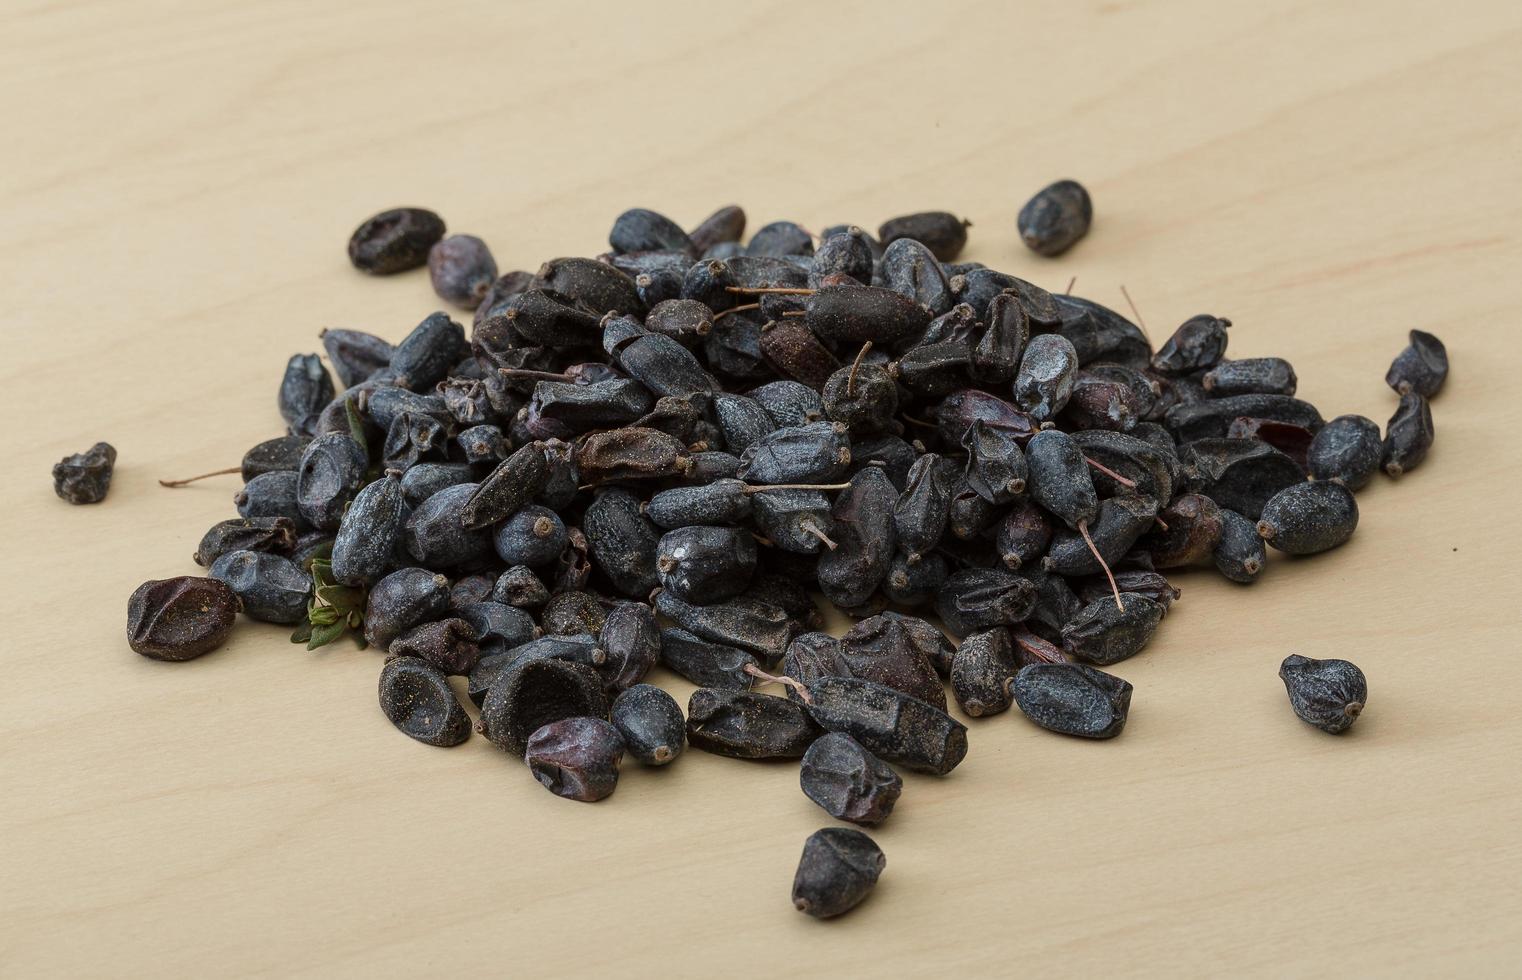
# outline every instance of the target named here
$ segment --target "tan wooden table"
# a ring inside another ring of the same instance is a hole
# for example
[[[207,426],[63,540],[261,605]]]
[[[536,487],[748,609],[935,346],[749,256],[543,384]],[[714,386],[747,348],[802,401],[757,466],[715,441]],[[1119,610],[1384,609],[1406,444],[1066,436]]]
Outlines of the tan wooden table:
[[[1518,511],[1522,280],[1522,10],[1504,3],[1211,3],[590,5],[73,3],[15,0],[0,9],[0,282],[5,464],[0,470],[0,774],[0,976],[285,976],[879,974],[1514,974],[1522,958]],[[319,328],[349,325],[396,338],[437,305],[422,274],[375,281],[350,269],[342,246],[360,218],[395,203],[422,203],[490,242],[505,270],[600,250],[613,216],[638,203],[689,223],[733,199],[759,224],[787,216],[814,227],[946,207],[975,221],[967,256],[1123,309],[1126,283],[1155,339],[1199,311],[1232,316],[1231,354],[1288,356],[1321,409],[1386,419],[1396,403],[1381,377],[1413,326],[1446,339],[1454,373],[1435,405],[1439,443],[1424,468],[1361,494],[1362,526],[1349,546],[1311,561],[1277,560],[1250,590],[1197,572],[1149,651],[1116,669],[1137,687],[1129,728],[1109,744],[1056,738],[1012,713],[974,724],[968,761],[948,779],[908,777],[901,807],[877,836],[889,859],[878,893],[847,919],[822,924],[791,911],[787,892],[803,838],[830,821],[798,792],[795,765],[746,764],[693,752],[668,772],[628,767],[616,796],[597,807],[558,801],[480,738],[448,753],[409,742],[385,723],[374,702],[379,655],[342,645],[309,655],[274,628],[241,625],[225,649],[190,664],[154,664],[123,642],[125,598],[141,580],[186,573],[201,530],[232,512],[233,478],[165,491],[154,480],[235,463],[244,447],[279,432],[275,385],[290,352],[316,350]],[[1275,670],[1289,652],[1352,658],[1369,674],[1371,708],[1349,737],[1329,738],[1293,718]],[[1042,261],[1019,246],[1012,219],[1031,191],[1060,175],[1082,178],[1098,202],[1094,234],[1066,258]],[[103,438],[121,451],[115,485],[103,506],[70,508],[51,494],[49,465]]]

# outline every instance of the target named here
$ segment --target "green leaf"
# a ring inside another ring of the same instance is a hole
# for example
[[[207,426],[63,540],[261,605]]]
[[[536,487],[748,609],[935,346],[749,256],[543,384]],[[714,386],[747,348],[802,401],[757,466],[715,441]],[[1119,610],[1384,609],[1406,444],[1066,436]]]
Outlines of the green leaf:
[[[322,559],[314,559],[311,565],[312,576],[315,584],[320,588],[337,584],[332,575],[330,561]]]
[[[312,634],[312,626],[310,622],[299,624],[291,635],[290,642],[295,643],[306,643],[310,638]]]
[[[361,612],[357,609],[350,612],[347,619],[348,625],[350,628],[357,631],[362,628],[363,618]]]
[[[318,607],[309,611],[308,617],[311,624],[315,627],[324,627],[339,623],[340,617],[338,611],[330,607]]]
[[[350,437],[358,444],[368,457],[369,453],[363,422],[355,405],[353,398],[349,398],[344,401]]]
[[[313,628],[311,636],[307,645],[307,650],[314,650],[319,647],[332,643],[342,635],[345,629],[344,623],[335,622],[330,624],[317,626]]]
[[[330,558],[333,546],[332,540],[324,542],[313,549],[312,554],[303,560],[302,568],[310,574],[314,562],[319,560],[326,561],[331,566]]]
[[[322,585],[317,587],[316,594],[321,600],[345,613],[364,607],[366,597],[365,590],[338,585]]]

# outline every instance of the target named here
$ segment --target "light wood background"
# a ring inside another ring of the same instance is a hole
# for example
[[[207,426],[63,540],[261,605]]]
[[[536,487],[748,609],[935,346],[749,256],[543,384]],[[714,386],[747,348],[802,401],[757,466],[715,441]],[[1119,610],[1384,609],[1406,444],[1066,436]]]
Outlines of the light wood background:
[[[694,4],[118,3],[9,0],[0,6],[0,282],[5,464],[0,470],[0,773],[0,975],[23,976],[673,975],[1007,972],[1038,974],[1509,974],[1522,962],[1518,517],[1522,270],[1522,9],[1503,3]],[[974,723],[968,761],[947,779],[908,776],[900,809],[876,835],[889,860],[877,894],[846,919],[820,924],[790,909],[790,879],[805,835],[831,822],[798,791],[795,765],[746,764],[693,752],[667,772],[628,766],[616,796],[594,807],[555,799],[481,738],[448,752],[407,741],[376,710],[377,654],[342,645],[309,655],[276,629],[242,624],[225,649],[187,665],[152,663],[129,652],[123,636],[125,598],[141,580],[197,571],[188,558],[205,526],[231,514],[235,477],[168,492],[153,481],[236,463],[244,447],[279,432],[275,387],[289,353],[316,350],[322,326],[362,327],[396,339],[437,304],[422,274],[371,280],[348,267],[343,245],[357,221],[384,206],[422,203],[490,242],[504,270],[601,250],[615,214],[645,204],[689,224],[734,200],[759,224],[787,216],[813,227],[944,207],[974,220],[968,257],[1120,307],[1126,283],[1155,339],[1199,311],[1233,317],[1232,355],[1286,355],[1326,415],[1359,411],[1383,422],[1396,404],[1382,374],[1413,326],[1444,337],[1455,368],[1435,407],[1439,443],[1423,469],[1361,494],[1362,526],[1349,546],[1311,561],[1277,560],[1248,590],[1197,572],[1149,651],[1116,669],[1137,686],[1130,725],[1119,740],[1098,744],[1050,736],[1014,713]],[[1294,719],[1275,671],[1289,652],[1354,659],[1370,677],[1371,707],[1350,736],[1332,739]],[[1055,262],[1022,250],[1012,220],[1030,192],[1065,175],[1091,187],[1099,216],[1089,239]],[[104,505],[71,509],[51,493],[49,465],[103,438],[121,451],[115,484]]]

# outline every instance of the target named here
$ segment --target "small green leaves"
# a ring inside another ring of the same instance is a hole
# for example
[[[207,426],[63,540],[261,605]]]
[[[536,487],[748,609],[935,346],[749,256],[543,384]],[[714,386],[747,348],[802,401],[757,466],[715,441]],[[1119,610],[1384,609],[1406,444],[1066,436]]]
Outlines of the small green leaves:
[[[307,622],[298,626],[291,635],[291,643],[306,643],[309,651],[336,641],[347,629],[354,632],[356,641],[362,649],[368,645],[362,637],[363,615],[368,594],[362,589],[345,586],[337,583],[332,576],[331,559],[325,556],[312,558],[309,563],[314,594],[308,605]]]

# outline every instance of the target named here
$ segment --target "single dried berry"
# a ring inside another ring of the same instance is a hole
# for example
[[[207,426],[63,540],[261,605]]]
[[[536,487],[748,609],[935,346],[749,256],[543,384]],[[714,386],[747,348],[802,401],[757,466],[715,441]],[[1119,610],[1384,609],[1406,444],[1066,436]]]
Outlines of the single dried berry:
[[[1413,392],[1425,398],[1430,398],[1436,395],[1442,387],[1448,372],[1448,360],[1445,344],[1434,335],[1420,330],[1411,330],[1409,336],[1409,345],[1395,359],[1386,375],[1386,383],[1400,394]]]
[[[504,671],[493,680],[484,698],[478,729],[494,744],[513,755],[522,757],[533,734],[549,723],[573,717],[605,718],[608,706],[600,679],[592,667],[553,658],[538,658]]]
[[[661,650],[661,634],[653,610],[647,604],[635,602],[617,602],[605,615],[598,634],[598,644],[606,656],[606,663],[598,668],[609,690],[623,691],[639,683],[659,661]]]
[[[951,664],[950,683],[958,706],[971,717],[983,717],[1007,711],[1012,703],[1010,684],[1018,669],[1009,632],[1000,626],[986,631],[965,636]]]
[[[945,693],[935,668],[926,653],[941,654],[940,645],[925,646],[927,642],[922,635],[917,636],[909,617],[881,614],[861,620],[849,629],[834,646],[832,661],[839,667],[823,671],[883,684],[944,710],[946,705]],[[801,637],[789,647],[790,652],[801,647]],[[793,667],[784,662],[784,670],[794,677]],[[942,643],[949,643],[940,631],[935,631]]]
[[[284,517],[292,520],[300,531],[311,530],[305,518],[301,515],[297,501],[298,474],[293,470],[262,473],[247,482],[243,488],[234,495],[234,503],[240,516],[246,518]]]
[[[1220,361],[1199,380],[1204,391],[1214,397],[1254,394],[1294,395],[1297,387],[1297,376],[1291,364],[1282,358],[1265,357]]]
[[[410,737],[429,745],[447,747],[458,745],[470,738],[471,721],[450,686],[447,677],[438,669],[415,657],[397,657],[387,661],[382,670],[379,683],[379,697],[382,710],[395,727]]]
[[[589,543],[591,554],[598,568],[619,594],[644,599],[658,586],[657,553],[660,532],[642,512],[639,500],[627,490],[616,488],[601,492],[587,507],[582,522],[582,529]]]
[[[1220,539],[1222,531],[1221,508],[1209,497],[1193,493],[1179,494],[1159,514],[1158,528],[1144,536],[1138,544],[1149,554],[1154,565],[1159,568],[1183,567],[1209,561]]]
[[[1021,209],[1017,223],[1021,238],[1029,249],[1046,256],[1057,256],[1068,250],[1089,231],[1093,215],[1092,202],[1086,189],[1075,180],[1063,179],[1048,185],[1031,198]]]
[[[804,754],[800,769],[800,782],[804,794],[835,818],[866,826],[874,826],[881,823],[890,815],[902,789],[902,780],[892,768],[865,749],[850,736],[840,733],[828,733],[816,739]]]
[[[1227,329],[1232,325],[1230,320],[1201,313],[1184,322],[1153,356],[1151,363],[1153,370],[1169,376],[1183,375],[1213,367],[1221,360],[1227,345]]]
[[[744,759],[799,758],[821,732],[799,705],[789,699],[749,692],[698,687],[690,697],[687,714],[687,738],[693,746],[715,754]]]
[[[1257,524],[1258,534],[1270,545],[1283,552],[1294,555],[1309,555],[1339,546],[1350,538],[1358,524],[1358,508],[1353,493],[1339,482],[1318,482],[1299,483],[1281,492],[1268,501]]]
[[[391,469],[384,477],[369,484],[360,491],[342,517],[332,548],[332,569],[335,580],[346,585],[361,586],[377,581],[393,567],[406,516],[406,507],[403,495],[401,473]]]
[[[555,560],[564,549],[567,541],[566,529],[558,514],[549,508],[536,505],[529,505],[520,508],[510,517],[497,526],[492,537],[497,555],[509,565],[522,565],[530,567],[541,567]]]
[[[1073,528],[1093,521],[1098,515],[1098,498],[1083,452],[1071,436],[1056,429],[1048,429],[1038,433],[1027,442],[1028,491],[1032,500]]]
[[[85,452],[67,456],[53,466],[52,471],[55,491],[58,496],[72,504],[97,503],[104,499],[109,489],[116,458],[116,450],[109,443],[99,442]]]
[[[281,624],[295,624],[305,619],[312,586],[312,578],[293,561],[277,555],[252,551],[235,551],[223,555],[213,562],[208,573],[209,577],[226,583],[238,597],[242,611],[252,619]]]
[[[363,485],[369,461],[365,450],[346,433],[328,433],[313,439],[303,453],[298,470],[297,503],[302,514],[312,526],[321,530],[334,531],[339,528],[343,512]]]
[[[379,337],[362,331],[325,328],[318,333],[324,348],[341,384],[346,388],[360,384],[380,370],[387,367],[394,352],[393,345]]]
[[[433,212],[422,208],[404,207],[381,212],[362,223],[352,236],[348,245],[349,260],[357,269],[375,275],[388,275],[420,267],[427,263],[430,248],[444,236],[445,228],[443,220]]]
[[[417,625],[391,642],[389,651],[395,655],[422,659],[447,674],[463,676],[469,674],[479,661],[482,652],[476,641],[477,633],[475,627],[463,618],[453,617]]]
[[[1036,589],[1029,580],[1001,568],[966,568],[950,574],[936,595],[936,611],[950,632],[962,637],[998,626],[1019,623],[1030,615],[1036,603]]]
[[[1323,481],[1336,480],[1355,491],[1364,487],[1379,469],[1383,447],[1379,427],[1372,420],[1360,415],[1343,415],[1330,420],[1312,439],[1307,454],[1308,471],[1314,479]]]
[[[1163,616],[1163,607],[1145,596],[1125,592],[1119,594],[1120,606],[1110,597],[1097,599],[1082,608],[1072,620],[1061,628],[1062,646],[1070,653],[1083,660],[1103,666],[1114,664],[1137,654],[1147,645]]]
[[[940,262],[952,262],[965,246],[967,239],[967,229],[972,223],[947,212],[935,211],[916,213],[889,219],[880,226],[877,239],[884,248],[901,239],[912,239],[926,246]]]
[[[846,427],[840,423],[822,422],[777,429],[758,440],[741,454],[740,479],[756,484],[832,483],[845,474],[852,458]]]
[[[555,592],[541,613],[541,622],[545,633],[552,635],[572,635],[599,632],[603,627],[608,616],[598,597],[590,592],[572,589]]]
[[[1235,511],[1222,508],[1222,532],[1213,554],[1214,563],[1219,572],[1232,581],[1248,585],[1256,580],[1267,561],[1263,540],[1258,534],[1254,522]]]
[[[497,523],[510,517],[522,506],[545,489],[549,482],[551,470],[543,443],[533,442],[520,447],[498,465],[476,488],[462,510],[462,525],[469,529],[480,529]]]
[[[205,533],[192,557],[197,564],[208,568],[222,555],[241,550],[246,550],[289,555],[296,545],[296,528],[294,522],[284,517],[234,519],[219,522]]]
[[[222,645],[231,631],[240,604],[234,592],[224,581],[184,575],[176,578],[147,581],[133,592],[128,602],[127,639],[133,651],[151,659],[177,662],[196,658]]]
[[[1281,490],[1304,480],[1304,471],[1292,458],[1260,439],[1227,439],[1200,439],[1180,446],[1178,452],[1188,489],[1209,497],[1222,507],[1232,509],[1255,520],[1269,499]]]
[[[1080,361],[1074,345],[1061,334],[1037,334],[1025,347],[1014,382],[1014,393],[1017,404],[1039,422],[1052,420],[1063,410],[1072,394]]]
[[[806,841],[792,887],[792,900],[795,908],[816,918],[829,918],[850,911],[864,900],[875,885],[886,863],[883,853],[873,840],[862,832],[843,828],[827,828],[816,832]]]
[[[249,449],[243,456],[240,468],[241,477],[245,483],[264,473],[279,471],[294,471],[299,468],[301,459],[311,439],[304,436],[288,435],[264,441]]]
[[[1014,700],[1026,717],[1041,727],[1058,733],[1090,738],[1112,738],[1120,733],[1126,722],[1133,689],[1131,683],[1087,665],[1070,663],[1031,663],[1021,668],[1013,680],[1012,691]]]
[[[746,215],[743,209],[737,205],[727,205],[717,210],[689,232],[689,238],[694,248],[702,252],[722,243],[735,243],[741,239],[746,225]]]
[[[320,413],[335,397],[334,384],[317,354],[297,354],[290,358],[279,388],[277,403],[281,415],[293,435],[311,436],[315,434]]]
[[[940,709],[887,686],[847,677],[819,676],[807,685],[809,699],[804,704],[810,717],[823,729],[848,734],[883,760],[917,771],[945,775],[957,766],[967,752],[966,728]]]
[[[683,229],[669,218],[657,212],[640,207],[624,211],[615,221],[609,235],[609,243],[615,251],[625,253],[672,250],[697,256],[698,250]]]
[[[624,744],[618,730],[604,719],[589,717],[570,717],[548,723],[535,731],[526,743],[525,760],[534,776],[546,789],[563,798],[592,802],[606,798],[616,789]]]
[[[754,540],[747,530],[731,527],[689,526],[670,531],[660,539],[656,562],[662,586],[684,601],[703,604],[730,598],[742,593],[749,584],[757,563],[757,552]]]
[[[858,472],[837,498],[832,509],[836,547],[821,554],[817,567],[818,584],[825,596],[841,608],[852,609],[864,606],[888,574],[895,548],[893,513],[898,494],[881,469],[869,468]]]
[[[757,678],[749,671],[760,666],[756,656],[745,650],[718,642],[706,640],[681,628],[667,628],[660,632],[660,662],[670,670],[700,687],[734,690],[749,690],[755,683]]]
[[[468,483],[448,487],[434,494],[412,511],[403,525],[402,542],[407,554],[424,567],[451,568],[473,562],[492,554],[492,537],[483,530],[472,530],[464,527],[463,512],[478,486]]]
[[[453,614],[468,623],[483,657],[509,651],[531,641],[540,634],[530,615],[522,610],[506,604],[488,599],[463,603],[454,602],[452,589]]]
[[[1425,458],[1435,438],[1435,432],[1429,403],[1425,397],[1413,390],[1402,394],[1398,408],[1388,423],[1382,450],[1382,467],[1391,477],[1398,477],[1419,465]]]
[[[364,638],[371,645],[386,651],[395,638],[418,624],[435,619],[447,613],[450,601],[449,581],[447,577],[424,568],[413,567],[400,569],[387,575],[375,584],[368,594],[364,616]]]
[[[1088,537],[1067,528],[1058,529],[1051,541],[1047,554],[1042,560],[1042,567],[1047,571],[1067,576],[1095,575],[1120,562],[1135,543],[1157,520],[1157,503],[1150,498],[1141,496],[1119,496],[1101,501],[1098,516],[1088,531]]]
[[[623,740],[626,751],[642,764],[653,766],[667,765],[676,759],[685,747],[685,722],[679,705],[667,692],[650,684],[635,684],[619,695],[610,708],[610,718]]]
[[[1367,701],[1367,683],[1364,673],[1352,663],[1338,659],[1319,660],[1292,654],[1283,661],[1279,673],[1295,713],[1304,721],[1328,733],[1338,734],[1350,727],[1362,713]]]

